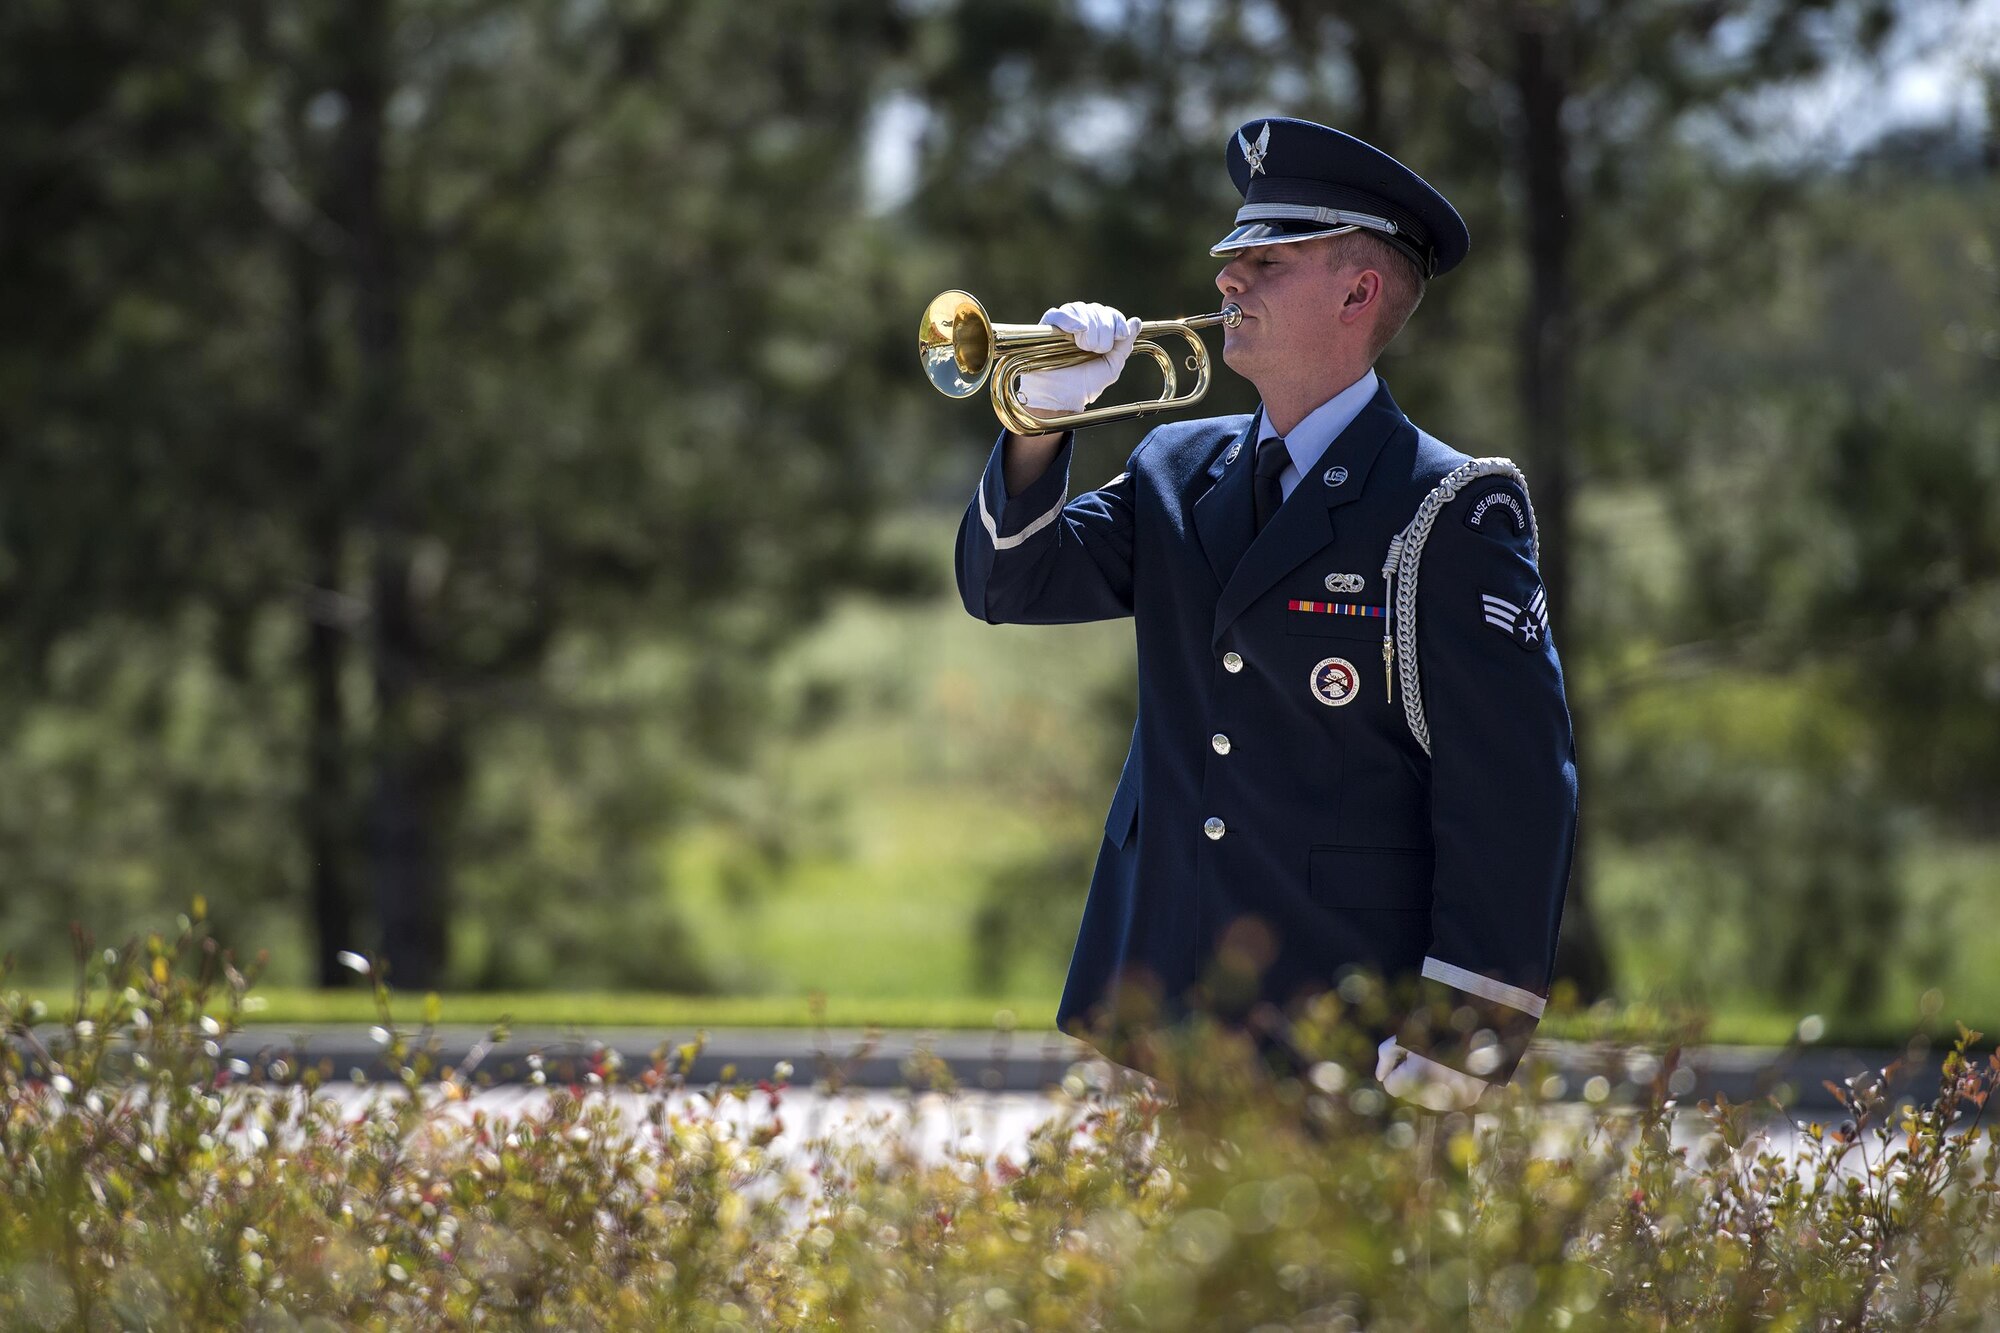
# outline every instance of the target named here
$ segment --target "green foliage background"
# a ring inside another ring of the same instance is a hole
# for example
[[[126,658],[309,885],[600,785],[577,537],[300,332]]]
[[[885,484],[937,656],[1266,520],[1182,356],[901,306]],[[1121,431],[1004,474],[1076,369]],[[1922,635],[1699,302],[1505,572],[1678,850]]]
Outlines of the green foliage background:
[[[337,980],[333,951],[384,948],[404,982],[447,987],[1050,997],[1058,987],[1132,707],[1128,627],[990,628],[965,618],[950,591],[950,534],[991,435],[983,409],[938,401],[909,366],[908,324],[935,289],[966,286],[1004,320],[1080,295],[1157,317],[1212,308],[1210,243],[1232,209],[1218,147],[1239,120],[1281,110],[1351,127],[1421,166],[1472,222],[1472,262],[1435,288],[1382,369],[1413,418],[1459,447],[1523,461],[1557,554],[1555,618],[1581,726],[1586,847],[1571,936],[1596,945],[1573,976],[1741,1005],[1906,1016],[1932,987],[1967,1018],[2000,1012],[1990,930],[2000,872],[2000,178],[1993,116],[1885,138],[1865,152],[1780,151],[1766,108],[1829,63],[1864,63],[1956,4],[1396,4],[1341,18],[1289,3],[650,3],[24,4],[0,23],[0,492],[0,940],[31,978],[64,975],[72,919],[111,936],[203,893],[236,945],[273,949],[275,982]],[[1093,431],[1078,484],[1112,475],[1142,426]],[[1209,404],[1241,411],[1251,390],[1224,373]],[[1962,52],[2000,90],[2000,57]]]

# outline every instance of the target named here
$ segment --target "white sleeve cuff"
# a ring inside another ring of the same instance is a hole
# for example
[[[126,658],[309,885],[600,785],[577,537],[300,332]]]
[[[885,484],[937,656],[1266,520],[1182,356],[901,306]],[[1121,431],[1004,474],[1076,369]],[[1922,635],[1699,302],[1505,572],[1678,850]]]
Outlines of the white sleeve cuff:
[[[1008,550],[1020,545],[1055,521],[1063,510],[1067,497],[1060,495],[1051,508],[1028,523],[1017,533],[1007,536],[1000,535],[996,521],[988,506],[985,486],[981,486],[978,495],[979,514],[990,541],[995,550]]]
[[[1547,999],[1531,991],[1508,984],[1434,957],[1426,957],[1423,961],[1421,973],[1424,978],[1438,981],[1470,994],[1524,1012],[1537,1019],[1542,1017]]]

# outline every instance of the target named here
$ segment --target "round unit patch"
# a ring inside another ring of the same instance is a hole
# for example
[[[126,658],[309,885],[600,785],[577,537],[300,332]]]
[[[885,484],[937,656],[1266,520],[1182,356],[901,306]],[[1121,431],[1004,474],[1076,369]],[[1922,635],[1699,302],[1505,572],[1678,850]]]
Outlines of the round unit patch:
[[[1312,669],[1309,685],[1314,697],[1324,704],[1335,707],[1342,706],[1352,701],[1358,693],[1359,674],[1353,664],[1344,658],[1331,657],[1321,661]]]

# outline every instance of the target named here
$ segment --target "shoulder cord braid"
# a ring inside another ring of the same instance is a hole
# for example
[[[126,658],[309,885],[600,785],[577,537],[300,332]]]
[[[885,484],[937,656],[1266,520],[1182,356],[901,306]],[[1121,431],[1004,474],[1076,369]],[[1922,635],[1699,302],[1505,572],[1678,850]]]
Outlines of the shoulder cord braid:
[[[1405,717],[1411,733],[1427,755],[1432,751],[1422,698],[1417,646],[1417,599],[1420,563],[1424,547],[1440,511],[1473,481],[1490,476],[1504,476],[1520,486],[1524,501],[1528,496],[1525,478],[1513,461],[1498,456],[1468,461],[1445,476],[1422,501],[1410,523],[1391,541],[1382,570],[1385,586],[1385,618],[1382,654],[1389,695],[1393,699],[1396,677],[1400,673]],[[1528,500],[1528,519],[1534,556],[1539,564],[1539,530]]]

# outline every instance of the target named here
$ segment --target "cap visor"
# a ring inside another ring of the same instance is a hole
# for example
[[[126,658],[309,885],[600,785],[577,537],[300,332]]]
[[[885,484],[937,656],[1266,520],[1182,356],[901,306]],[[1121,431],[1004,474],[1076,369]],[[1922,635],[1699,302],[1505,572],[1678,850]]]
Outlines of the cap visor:
[[[1238,226],[1210,249],[1210,255],[1219,257],[1253,247],[1292,243],[1327,236],[1344,234],[1359,230],[1356,225],[1308,226],[1301,231],[1296,223],[1260,221]]]

